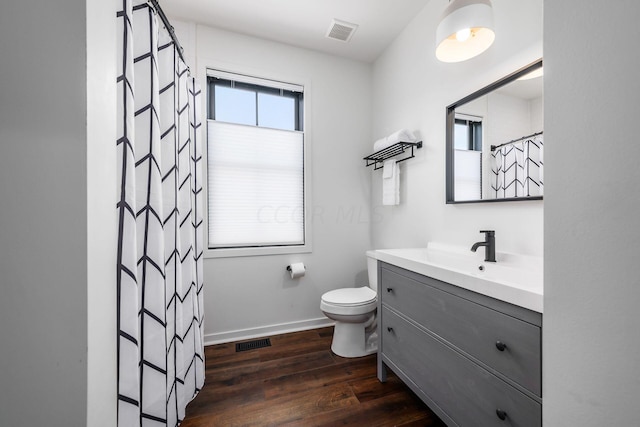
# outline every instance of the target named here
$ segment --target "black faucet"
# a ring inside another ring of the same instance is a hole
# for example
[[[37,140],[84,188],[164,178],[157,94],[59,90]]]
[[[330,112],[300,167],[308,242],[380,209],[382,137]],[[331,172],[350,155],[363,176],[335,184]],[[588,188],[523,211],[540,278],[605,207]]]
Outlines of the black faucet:
[[[485,241],[481,242],[474,243],[472,247],[471,246],[471,251],[475,252],[481,246],[485,246],[485,262],[496,262],[495,255],[495,230],[481,230],[480,233],[485,233]]]

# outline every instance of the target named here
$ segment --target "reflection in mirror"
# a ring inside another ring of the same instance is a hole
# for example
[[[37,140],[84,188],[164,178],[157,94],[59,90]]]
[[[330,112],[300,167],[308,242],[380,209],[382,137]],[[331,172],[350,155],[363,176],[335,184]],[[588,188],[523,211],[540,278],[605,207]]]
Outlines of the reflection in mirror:
[[[447,203],[463,203],[474,202],[541,199],[543,194],[543,128],[542,61],[540,60],[482,89],[447,107]]]

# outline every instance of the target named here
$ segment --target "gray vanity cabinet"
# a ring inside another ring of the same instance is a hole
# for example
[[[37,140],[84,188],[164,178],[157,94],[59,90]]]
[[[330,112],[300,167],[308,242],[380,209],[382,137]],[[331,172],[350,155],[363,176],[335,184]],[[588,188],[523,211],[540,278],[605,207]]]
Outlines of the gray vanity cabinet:
[[[383,383],[386,378],[386,367],[390,368],[406,383],[450,426],[505,426],[540,427],[542,423],[541,376],[541,314],[451,285],[383,262],[378,262],[379,326],[378,377]]]

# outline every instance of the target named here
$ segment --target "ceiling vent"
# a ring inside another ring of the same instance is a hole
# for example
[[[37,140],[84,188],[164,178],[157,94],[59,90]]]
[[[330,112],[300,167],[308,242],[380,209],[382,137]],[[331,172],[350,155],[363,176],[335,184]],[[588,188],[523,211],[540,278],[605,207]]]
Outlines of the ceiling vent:
[[[359,25],[351,23],[334,19],[328,31],[327,32],[326,37],[344,42],[348,42],[351,38]]]

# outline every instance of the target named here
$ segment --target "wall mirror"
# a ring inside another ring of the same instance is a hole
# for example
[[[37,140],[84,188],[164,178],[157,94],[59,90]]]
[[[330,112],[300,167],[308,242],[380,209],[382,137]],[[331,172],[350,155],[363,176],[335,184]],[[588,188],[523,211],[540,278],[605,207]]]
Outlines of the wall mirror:
[[[487,86],[447,107],[446,116],[446,193],[447,203],[461,203],[536,200],[543,198],[543,95],[542,60],[539,60]]]

